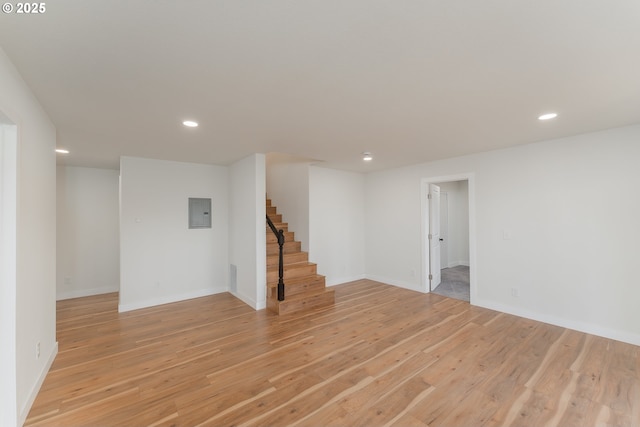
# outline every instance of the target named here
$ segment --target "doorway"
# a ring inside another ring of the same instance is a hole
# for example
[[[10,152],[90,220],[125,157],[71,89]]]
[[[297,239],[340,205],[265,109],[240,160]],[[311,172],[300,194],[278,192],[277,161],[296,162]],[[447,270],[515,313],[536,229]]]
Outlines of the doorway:
[[[433,292],[440,295],[473,303],[476,293],[474,276],[475,270],[473,261],[475,257],[474,217],[475,213],[473,196],[474,190],[473,174],[422,179],[423,209],[423,288],[425,292]]]

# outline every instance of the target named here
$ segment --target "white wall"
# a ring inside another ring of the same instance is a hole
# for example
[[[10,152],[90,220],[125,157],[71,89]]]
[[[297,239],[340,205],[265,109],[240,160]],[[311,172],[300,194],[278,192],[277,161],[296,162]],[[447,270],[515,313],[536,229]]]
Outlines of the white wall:
[[[0,379],[0,421],[0,425],[16,425],[18,420],[16,393],[17,382],[16,369],[16,251],[17,209],[17,130],[10,120],[0,112]]]
[[[523,316],[640,345],[640,313],[637,309],[640,291],[637,281],[637,245],[640,240],[640,193],[637,188],[640,172],[637,162],[640,157],[640,126],[627,127],[424,164],[372,174],[367,177],[367,230],[377,229],[366,236],[366,271],[368,276],[410,288],[420,289],[420,279],[410,273],[421,268],[421,179],[475,172],[474,188],[470,187],[470,198],[475,201],[475,252],[471,246],[471,264],[476,263],[476,304]],[[378,227],[382,223],[392,223],[393,227]],[[519,295],[512,297],[512,288]]]
[[[11,283],[2,283],[3,287],[8,286],[14,289],[6,291],[10,300],[0,303],[0,309],[15,315],[13,332],[7,331],[5,324],[0,328],[2,359],[15,365],[1,367],[2,383],[7,378],[8,383],[1,388],[0,407],[2,411],[2,423],[11,426],[22,425],[57,351],[55,336],[56,217],[55,182],[55,128],[4,52],[0,48],[0,113],[17,126],[17,161],[16,168],[17,220],[13,230],[3,230],[3,236],[15,232],[16,240],[15,265],[15,280]],[[36,346],[40,342],[40,356],[36,356]],[[3,188],[3,206],[8,189]]]
[[[365,198],[365,179],[364,174],[334,170],[312,166],[309,170],[309,234],[309,253],[310,261],[318,264],[318,273],[326,276],[326,285],[333,285],[363,278],[365,270]],[[374,229],[369,231],[376,233]]]
[[[120,167],[121,202],[120,209],[120,311],[124,311],[223,292],[227,290],[228,274],[228,180],[226,167],[127,157],[122,157]],[[188,201],[189,197],[212,198],[212,229],[188,229]]]
[[[365,181],[365,230],[365,270],[367,278],[397,286],[415,290],[421,290],[422,249],[421,232],[421,179],[423,174],[419,171],[414,172],[404,169],[396,169],[384,172],[367,174]]]
[[[283,221],[288,222],[288,230],[295,232],[295,239],[301,242],[302,250],[308,252],[310,235],[309,226],[310,203],[309,186],[309,161],[297,160],[286,156],[269,154],[267,158],[266,177],[266,187],[267,195],[272,201],[272,205],[276,206],[279,213],[283,214]]]
[[[468,187],[468,181],[454,181],[450,182],[438,183],[442,191],[447,193],[448,207],[448,228],[447,257],[447,265],[444,267],[452,267],[460,265],[469,265],[469,230]]]
[[[57,166],[57,300],[119,291],[119,172],[115,170],[65,166]]]
[[[266,249],[265,158],[264,154],[254,154],[233,164],[229,168],[229,213],[230,217],[229,240],[229,263],[237,267],[237,291],[232,293],[249,305],[256,309],[266,308]]]

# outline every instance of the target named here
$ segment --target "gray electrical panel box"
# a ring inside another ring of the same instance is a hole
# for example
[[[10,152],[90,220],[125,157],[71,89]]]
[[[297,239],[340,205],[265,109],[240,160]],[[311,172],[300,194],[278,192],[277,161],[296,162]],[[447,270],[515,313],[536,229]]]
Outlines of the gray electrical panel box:
[[[211,228],[212,221],[211,200],[210,198],[189,198],[189,229],[207,228]]]

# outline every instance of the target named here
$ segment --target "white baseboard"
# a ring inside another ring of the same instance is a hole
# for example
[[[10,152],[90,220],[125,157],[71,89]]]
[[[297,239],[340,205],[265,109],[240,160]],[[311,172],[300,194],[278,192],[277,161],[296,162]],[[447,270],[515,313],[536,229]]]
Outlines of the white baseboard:
[[[420,283],[416,284],[408,282],[401,281],[385,277],[374,275],[365,275],[365,278],[371,280],[398,287],[424,293],[428,293],[421,289],[420,288]]]
[[[640,346],[640,334],[611,329],[594,324],[562,318],[496,302],[480,299],[476,297],[472,300],[473,305],[529,319],[585,333],[615,340],[635,345]],[[368,275],[366,278],[372,280],[399,287],[420,292],[424,292],[412,284],[378,276]]]
[[[29,412],[46,377],[57,355],[58,351],[58,342],[55,342],[55,345],[50,353],[46,363],[40,373],[36,382],[30,391],[27,399],[24,405],[21,409],[19,415],[19,421],[18,425],[20,426],[24,425]]]
[[[326,278],[325,285],[328,287],[346,283],[359,280],[365,279],[367,277],[363,274],[361,275],[338,278]]]
[[[69,299],[103,294],[116,292],[120,291],[118,286],[112,286],[110,287],[105,287],[86,289],[80,289],[71,291],[61,292],[57,294],[56,299],[57,301]]]
[[[239,299],[243,302],[248,305],[255,310],[258,310],[266,308],[266,301],[259,303],[252,298],[245,295],[240,294],[240,293],[229,291],[232,295]]]
[[[561,318],[556,316],[545,314],[503,304],[475,298],[474,305],[529,319],[586,333],[627,343],[640,346],[640,335],[608,328],[593,324]]]
[[[226,287],[222,288],[204,289],[181,294],[160,297],[133,303],[123,304],[119,304],[118,309],[119,312],[125,312],[145,308],[176,302],[212,295],[229,291]]]

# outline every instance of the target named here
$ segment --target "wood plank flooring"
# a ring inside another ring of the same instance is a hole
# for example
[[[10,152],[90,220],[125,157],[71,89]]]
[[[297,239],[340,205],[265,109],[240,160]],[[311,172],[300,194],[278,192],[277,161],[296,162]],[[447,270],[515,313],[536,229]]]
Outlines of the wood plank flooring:
[[[640,426],[640,355],[638,347],[488,310],[433,294],[425,295],[366,280],[336,286],[336,305],[301,315],[278,316],[264,311],[254,311],[228,293],[120,314],[117,310],[117,293],[58,302],[59,353],[28,416],[26,425],[63,426],[506,426]]]

